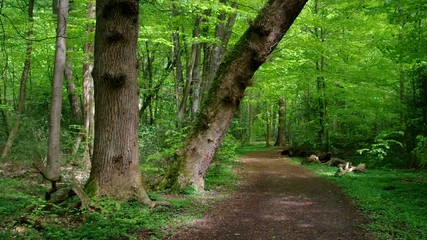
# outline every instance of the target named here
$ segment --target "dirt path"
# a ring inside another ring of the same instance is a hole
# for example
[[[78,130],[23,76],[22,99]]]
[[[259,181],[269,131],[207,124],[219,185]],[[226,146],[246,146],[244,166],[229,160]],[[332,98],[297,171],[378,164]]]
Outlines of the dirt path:
[[[185,230],[175,235],[170,239],[198,239],[209,240],[232,239],[258,240],[270,239],[303,240],[314,239],[340,240],[371,239],[363,230],[361,226],[366,220],[357,211],[337,187],[317,177],[300,167],[289,163],[280,156],[280,151],[257,152],[246,155],[241,158],[243,169],[238,191],[215,205],[205,218],[196,221]]]

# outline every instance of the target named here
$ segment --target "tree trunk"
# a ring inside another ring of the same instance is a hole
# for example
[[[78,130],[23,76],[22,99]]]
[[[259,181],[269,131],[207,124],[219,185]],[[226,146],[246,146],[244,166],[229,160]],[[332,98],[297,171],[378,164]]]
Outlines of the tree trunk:
[[[266,146],[269,147],[271,146],[272,132],[272,122],[271,117],[272,119],[270,107],[267,101],[266,106]]]
[[[286,137],[285,133],[286,129],[286,98],[282,96],[279,101],[279,116],[277,140],[276,141],[275,146],[284,146],[286,142]]]
[[[204,48],[204,54],[203,77],[203,81],[201,91],[201,99],[205,100],[208,92],[211,86],[213,80],[226,51],[227,46],[230,38],[237,14],[235,13],[228,16],[227,13],[221,13],[218,17],[218,23],[215,29],[215,36],[220,42],[212,45],[206,44]],[[220,0],[220,4],[227,4],[227,0]],[[234,8],[238,7],[237,3],[233,2],[231,6]]]
[[[73,73],[73,71],[72,66],[73,68],[72,62],[69,57],[68,59],[67,57],[64,74],[67,84],[67,89],[69,102],[73,118],[74,121],[80,123],[82,118],[82,115],[80,106],[77,94],[76,93],[75,85],[72,73]]]
[[[2,159],[6,159],[11,151],[15,138],[18,132],[20,123],[21,117],[25,110],[26,90],[27,81],[30,69],[31,62],[32,48],[33,23],[34,0],[30,0],[28,4],[28,12],[29,26],[27,35],[28,39],[25,59],[24,66],[21,77],[19,101],[15,119],[11,130],[8,135],[8,138],[2,153]],[[7,123],[5,115],[2,110],[2,115],[4,120],[4,124],[7,128]]]
[[[196,54],[193,68],[192,81],[191,104],[191,117],[194,121],[199,111],[200,103],[201,97],[200,99],[201,85],[201,44],[199,43],[193,43],[193,48],[195,48],[195,54]],[[200,25],[202,20],[201,17],[197,17],[194,28],[193,33],[193,37],[196,38],[200,38]]]
[[[68,0],[61,0],[59,3],[59,9],[57,26],[56,47],[55,56],[54,73],[52,85],[52,91],[51,106],[49,127],[48,150],[48,155],[45,175],[48,176],[48,180],[55,181],[59,180],[60,176],[60,161],[61,157],[60,142],[60,127],[62,103],[62,91],[66,57],[67,20],[68,16]]]
[[[196,62],[198,58],[199,50],[199,44],[197,43],[193,43],[192,46],[191,55],[187,65],[187,78],[185,86],[179,106],[178,111],[178,116],[179,126],[182,126],[182,124],[185,120],[185,114],[187,107],[187,103],[190,96],[191,91],[191,87],[195,85],[193,81],[194,79],[194,73],[198,74],[200,72],[196,72],[200,69],[195,69],[196,67],[200,67],[200,63]],[[195,25],[193,31],[193,38],[196,38],[200,36],[200,32],[199,27],[201,22],[201,18],[200,17],[196,17],[195,21]]]
[[[327,112],[326,111],[327,104],[326,95],[325,90],[326,92],[326,85],[324,75],[323,77],[325,63],[324,65],[325,58],[322,52],[317,56],[316,66],[316,70],[318,74],[317,78],[316,78],[318,97],[319,128],[318,135],[318,140],[320,144],[321,151],[329,151],[329,141],[328,130],[326,127]],[[315,27],[314,30],[315,35],[319,42],[322,43],[325,41],[324,34],[325,31],[323,27]],[[314,5],[314,14],[318,16],[319,12],[318,0],[315,0]]]
[[[89,196],[106,196],[118,199],[126,199],[133,196],[145,202],[150,201],[142,185],[138,154],[138,126],[139,122],[138,107],[139,101],[137,79],[137,68],[138,64],[136,56],[138,32],[139,27],[138,23],[139,5],[137,0],[96,0],[96,16],[95,47],[93,76],[95,91],[95,134],[91,173],[85,188]]]
[[[173,33],[174,51],[174,58],[175,74],[176,94],[176,106],[178,118],[178,125],[180,122],[179,111],[181,102],[180,99],[181,94],[183,91],[183,84],[184,80],[182,67],[181,54],[181,50],[180,37],[178,32]]]
[[[274,49],[292,24],[302,9],[307,0],[270,0],[261,11],[259,15],[246,31],[222,63],[215,78],[204,106],[199,115],[179,154],[181,166],[181,171],[178,178],[179,187],[183,188],[191,186],[198,191],[204,191],[204,180],[206,172],[217,149],[227,130],[230,123],[243,97],[246,87],[250,85],[252,76],[262,63],[266,61],[268,56]]]
[[[93,79],[91,74],[93,69],[93,64],[92,59],[94,48],[92,41],[88,40],[87,41],[84,46],[85,57],[85,61],[83,65],[83,83],[84,105],[85,118],[84,121],[84,131],[83,135],[85,140],[83,162],[85,167],[89,168],[91,163],[90,163],[93,152],[93,141],[92,141],[94,134],[94,123],[95,105],[94,100]],[[87,19],[95,19],[95,4],[94,0],[90,0],[87,6]],[[86,29],[86,34],[88,37],[92,35],[94,31],[94,27],[91,22]]]

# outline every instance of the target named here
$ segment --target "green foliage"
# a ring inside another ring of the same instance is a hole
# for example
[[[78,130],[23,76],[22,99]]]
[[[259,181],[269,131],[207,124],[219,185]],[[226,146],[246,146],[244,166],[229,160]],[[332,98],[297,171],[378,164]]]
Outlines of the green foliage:
[[[427,165],[427,137],[422,135],[418,135],[416,138],[416,146],[413,150],[413,154],[414,154],[418,161],[419,165],[423,167]]]
[[[237,177],[235,173],[236,160],[237,160],[236,150],[239,144],[237,140],[230,134],[226,134],[220,146],[206,175],[206,182],[205,189],[222,188],[229,189],[235,186],[237,181]]]
[[[337,169],[322,165],[306,165],[305,167],[309,168],[317,174],[335,183],[344,190],[345,193],[353,199],[355,203],[368,217],[370,221],[366,228],[373,233],[377,239],[412,239],[421,240],[427,238],[427,210],[425,207],[427,203],[427,173],[424,171],[417,171],[382,169],[367,169],[365,173],[361,174],[354,174],[350,173],[338,178],[333,176]]]
[[[188,127],[178,130],[171,129],[165,130],[161,128],[151,127],[147,127],[140,130],[140,148],[141,168],[146,186],[150,189],[156,189],[158,185],[163,179],[165,175],[171,168],[175,166],[174,163],[176,152],[183,144]]]
[[[159,194],[149,193],[152,199],[158,201],[169,201],[172,205],[167,207],[161,206],[154,208],[150,208],[135,199],[131,199],[126,202],[118,202],[112,199],[99,197],[91,199],[90,208],[83,211],[78,209],[70,208],[78,199],[74,198],[68,200],[70,205],[62,206],[48,204],[43,198],[44,187],[34,182],[15,178],[1,178],[0,187],[2,191],[0,198],[0,239],[61,239],[65,240],[80,239],[165,239],[170,232],[178,227],[180,223],[187,222],[200,217],[205,213],[212,199],[202,204],[195,196],[169,196],[165,197]]]
[[[382,133],[378,135],[375,139],[374,143],[371,144],[369,148],[367,148],[356,150],[360,154],[366,154],[369,161],[370,160],[374,165],[377,159],[382,165],[384,160],[387,155],[388,155],[393,144],[397,145],[401,148],[403,148],[403,144],[400,142],[394,139],[389,138],[394,134],[395,135],[403,135],[403,132],[395,132],[390,134],[388,133]]]

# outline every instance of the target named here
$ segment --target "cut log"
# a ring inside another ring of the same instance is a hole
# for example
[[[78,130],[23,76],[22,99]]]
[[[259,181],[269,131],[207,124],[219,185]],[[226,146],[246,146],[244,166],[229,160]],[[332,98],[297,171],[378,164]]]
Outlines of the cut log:
[[[338,169],[335,175],[336,176],[342,176],[347,173],[352,172],[360,173],[364,172],[366,168],[366,164],[359,164],[359,165],[355,167],[351,166],[351,164],[350,162],[346,162],[346,163],[338,165]]]
[[[345,164],[346,162],[345,160],[338,158],[331,158],[331,159],[323,164],[333,167],[338,167],[339,164]]]

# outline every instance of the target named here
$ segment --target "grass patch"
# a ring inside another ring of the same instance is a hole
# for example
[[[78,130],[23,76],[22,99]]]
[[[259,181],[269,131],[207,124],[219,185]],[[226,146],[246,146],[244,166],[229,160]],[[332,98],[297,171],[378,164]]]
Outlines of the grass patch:
[[[386,169],[367,169],[365,173],[361,174],[347,174],[342,177],[334,177],[336,168],[315,164],[303,166],[319,175],[335,183],[342,188],[345,193],[354,200],[355,204],[368,216],[371,222],[368,226],[368,230],[374,232],[378,239],[427,239],[427,171]],[[300,159],[293,158],[289,160],[299,164]]]

